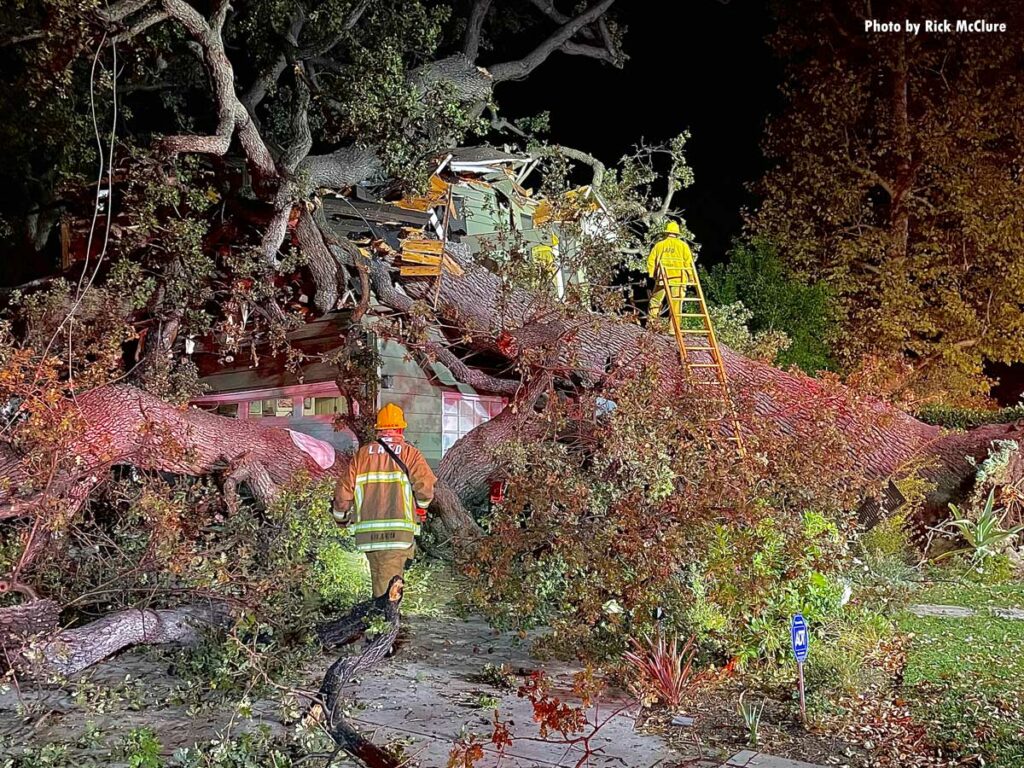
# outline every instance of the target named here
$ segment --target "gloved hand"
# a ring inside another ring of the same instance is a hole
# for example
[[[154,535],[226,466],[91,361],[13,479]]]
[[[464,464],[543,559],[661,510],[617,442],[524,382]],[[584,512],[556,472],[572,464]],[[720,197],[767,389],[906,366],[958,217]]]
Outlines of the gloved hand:
[[[424,523],[427,518],[427,509],[420,507],[416,507],[416,515],[417,519],[420,523]]]
[[[351,508],[341,511],[334,508],[333,510],[335,522],[340,528],[344,529],[351,525],[352,521]]]

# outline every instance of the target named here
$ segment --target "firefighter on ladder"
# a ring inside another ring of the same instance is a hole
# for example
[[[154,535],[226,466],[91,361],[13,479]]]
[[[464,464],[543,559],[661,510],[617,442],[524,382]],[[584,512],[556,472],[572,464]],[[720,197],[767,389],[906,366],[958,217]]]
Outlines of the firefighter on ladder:
[[[650,252],[647,263],[648,276],[656,280],[656,289],[651,296],[649,306],[649,317],[653,319],[659,317],[665,297],[665,288],[659,282],[659,269],[664,268],[669,285],[676,300],[680,299],[685,293],[688,286],[696,283],[694,261],[692,253],[687,243],[681,237],[679,223],[670,220],[665,224],[663,237],[656,243]],[[676,305],[677,314],[680,308]]]
[[[394,404],[387,404],[378,412],[376,421],[377,439],[359,448],[338,481],[334,502],[334,516],[340,527],[352,527],[357,548],[366,554],[370,567],[373,596],[378,597],[384,593],[393,577],[402,574],[405,566],[415,553],[415,539],[426,516],[426,509],[432,501],[436,478],[420,451],[404,439],[404,430],[407,426],[402,409]]]

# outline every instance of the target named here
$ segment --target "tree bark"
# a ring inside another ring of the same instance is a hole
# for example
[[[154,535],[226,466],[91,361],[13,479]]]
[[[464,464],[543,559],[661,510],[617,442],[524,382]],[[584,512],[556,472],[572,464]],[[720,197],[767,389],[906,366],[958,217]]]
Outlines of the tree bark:
[[[132,609],[116,612],[81,627],[64,630],[33,648],[8,654],[14,669],[37,676],[57,674],[68,676],[74,675],[128,647],[143,644],[194,645],[200,641],[204,630],[225,627],[230,619],[230,612],[221,604],[212,603],[208,605],[194,605],[160,610]],[[33,604],[29,603],[25,608],[30,609]]]

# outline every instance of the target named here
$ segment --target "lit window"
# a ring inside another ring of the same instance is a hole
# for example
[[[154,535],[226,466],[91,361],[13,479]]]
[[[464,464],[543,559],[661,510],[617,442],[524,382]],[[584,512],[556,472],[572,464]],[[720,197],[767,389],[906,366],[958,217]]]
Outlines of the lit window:
[[[263,418],[269,417],[288,418],[292,415],[294,405],[292,398],[278,398],[274,399],[267,399],[252,401],[248,403],[248,413],[250,417]]]
[[[239,410],[239,403],[222,403],[217,405],[215,412],[219,415],[231,418],[237,418]]]
[[[332,416],[337,414],[346,412],[346,406],[345,399],[338,396],[332,397],[308,397],[303,399],[303,416],[325,415]]]
[[[477,427],[498,415],[507,403],[503,397],[464,394],[455,392],[443,392],[442,430],[442,454],[446,452],[456,441]]]

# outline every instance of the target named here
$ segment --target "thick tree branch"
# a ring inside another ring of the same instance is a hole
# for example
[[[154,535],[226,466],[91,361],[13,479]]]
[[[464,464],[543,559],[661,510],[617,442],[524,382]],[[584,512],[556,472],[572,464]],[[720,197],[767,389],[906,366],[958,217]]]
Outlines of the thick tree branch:
[[[334,256],[324,240],[323,235],[312,214],[307,207],[303,205],[296,228],[296,236],[308,266],[313,276],[316,287],[314,298],[315,305],[323,312],[328,312],[334,309],[338,300],[338,266]]]
[[[470,367],[447,347],[435,342],[429,342],[423,346],[424,351],[433,356],[451,371],[456,380],[471,387],[479,392],[515,396],[520,390],[522,386],[521,382],[514,380],[500,378]]]
[[[612,51],[605,47],[596,46],[576,43],[570,41],[563,44],[560,50],[566,54],[583,56],[600,60],[614,65],[618,64],[618,59]]]
[[[589,166],[592,170],[591,186],[595,189],[600,189],[606,172],[606,165],[594,156],[584,151],[562,145],[553,145],[550,149],[542,152],[542,154],[560,154],[568,158]]]
[[[98,9],[97,13],[101,19],[109,23],[119,23],[131,15],[153,4],[153,0],[121,0],[121,2],[116,2],[105,8]]]
[[[602,0],[590,8],[564,24],[528,55],[519,60],[490,66],[488,68],[496,83],[516,79],[522,79],[528,76],[554,52],[562,49],[567,42],[584,28],[600,19],[616,0]]]
[[[313,140],[308,118],[310,99],[310,92],[301,63],[295,62],[293,66],[295,75],[297,100],[294,106],[291,126],[292,130],[291,142],[285,151],[281,159],[280,164],[289,175],[293,174],[299,163],[307,157],[313,145]]]
[[[74,675],[127,647],[143,644],[195,645],[202,640],[204,630],[226,627],[230,621],[230,613],[224,604],[209,604],[157,610],[131,609],[114,613],[78,628],[64,630],[38,650],[38,659],[26,660],[16,665],[26,671],[49,674]]]
[[[484,21],[491,4],[492,0],[475,0],[471,9],[463,44],[463,52],[467,58],[474,61],[478,58]]]
[[[251,119],[248,111],[238,98],[234,89],[234,71],[225,49],[218,25],[228,4],[217,5],[213,27],[190,5],[182,0],[161,0],[162,7],[167,14],[184,27],[190,36],[202,49],[213,85],[217,116],[217,126],[215,134],[208,136],[177,135],[165,138],[161,143],[162,148],[174,154],[186,153],[198,153],[222,156],[227,153],[233,135],[236,131],[243,150],[258,179],[265,181],[277,178],[277,170],[271,154]]]
[[[151,27],[168,19],[169,15],[166,11],[160,10],[153,10],[131,25],[127,28],[119,32],[110,39],[114,42],[120,42],[131,39],[145,31]]]
[[[278,81],[288,64],[288,56],[282,51],[256,78],[240,100],[254,122],[258,127],[259,123],[256,113],[256,109],[262,102],[269,91]],[[297,49],[299,39],[306,22],[306,15],[300,8],[295,13],[285,37],[285,44]]]

